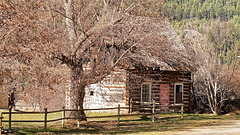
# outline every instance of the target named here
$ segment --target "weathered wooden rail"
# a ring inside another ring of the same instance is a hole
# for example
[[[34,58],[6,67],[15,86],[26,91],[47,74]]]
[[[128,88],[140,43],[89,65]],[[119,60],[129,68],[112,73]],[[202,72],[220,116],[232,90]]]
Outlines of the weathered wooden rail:
[[[68,119],[73,119],[78,120],[78,124],[77,124],[79,127],[80,123],[79,118],[82,118],[80,117],[66,117],[66,112],[80,111],[84,111],[103,110],[117,110],[117,114],[116,115],[98,116],[89,116],[85,117],[88,119],[95,118],[104,118],[117,117],[117,123],[119,126],[120,122],[120,117],[130,116],[145,115],[149,115],[153,116],[151,118],[154,123],[156,113],[157,114],[168,113],[181,113],[181,119],[183,119],[183,114],[184,110],[183,109],[184,105],[182,104],[175,104],[161,105],[157,103],[153,102],[154,103],[142,103],[138,102],[142,105],[133,106],[132,103],[133,103],[131,100],[130,105],[131,106],[125,107],[121,107],[119,103],[118,107],[108,108],[85,109],[67,109],[63,108],[62,110],[54,111],[47,111],[47,108],[44,109],[44,112],[22,112],[24,111],[12,112],[10,109],[9,112],[4,112],[0,113],[0,130],[2,127],[2,122],[8,122],[9,124],[9,128],[11,128],[11,124],[14,122],[27,122],[40,123],[44,123],[44,130],[47,130],[47,123],[57,121],[62,121],[62,127],[64,127],[65,120]],[[43,114],[44,116],[44,120],[12,120],[12,114]],[[47,119],[48,114],[53,113],[59,113],[57,112],[62,112],[62,118],[61,118],[50,120]],[[177,106],[181,107],[181,110],[173,110],[167,109],[169,110],[163,109],[160,108],[163,107],[174,107],[172,106],[177,107]],[[9,120],[2,120],[2,114],[4,115],[8,114],[9,116]],[[121,114],[121,110],[123,110],[124,109],[128,109],[130,113],[126,114]],[[146,110],[148,111],[147,113],[145,112],[132,113],[134,109],[134,111]]]

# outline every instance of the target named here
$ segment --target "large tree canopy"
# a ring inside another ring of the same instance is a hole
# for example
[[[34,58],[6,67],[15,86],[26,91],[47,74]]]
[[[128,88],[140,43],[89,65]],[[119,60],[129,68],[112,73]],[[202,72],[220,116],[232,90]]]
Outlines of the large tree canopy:
[[[161,16],[162,6],[162,1],[156,0],[139,0],[141,1],[130,0],[126,1],[122,0],[117,1],[105,0],[64,0],[60,1],[56,0],[47,1],[43,0],[15,0],[17,1],[2,0],[0,7],[0,27],[0,45],[0,56],[1,70],[10,70],[15,76],[15,82],[12,87],[23,90],[26,83],[18,83],[27,78],[29,84],[36,82],[37,86],[46,86],[42,89],[47,89],[60,81],[65,79],[66,73],[70,73],[71,79],[71,93],[76,107],[83,108],[83,101],[85,94],[85,87],[90,84],[100,81],[115,67],[127,68],[130,66],[157,66],[161,65],[161,61],[165,61],[169,66],[174,65],[172,60],[165,60],[170,57],[166,53],[174,55],[172,49],[184,49],[170,24]],[[56,76],[51,74],[50,69],[59,70],[57,79],[53,81]],[[67,71],[62,65],[62,64],[68,67]],[[174,44],[179,46],[172,47]],[[89,68],[85,68],[87,64]]]

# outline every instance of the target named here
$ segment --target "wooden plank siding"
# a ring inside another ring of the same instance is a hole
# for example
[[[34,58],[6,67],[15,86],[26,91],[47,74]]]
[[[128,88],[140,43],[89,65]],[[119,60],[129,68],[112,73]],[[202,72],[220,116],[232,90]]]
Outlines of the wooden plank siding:
[[[126,91],[126,71],[121,69],[114,69],[114,71],[113,71],[100,82],[98,83],[89,85],[86,89],[85,88],[86,93],[84,101],[84,108],[97,108],[101,107],[102,108],[111,107],[115,107],[119,104],[122,106],[126,106],[128,101],[128,94]]]
[[[155,102],[159,103],[160,101],[160,85],[163,84],[169,84],[169,104],[174,104],[174,87],[175,83],[182,83],[183,85],[183,96],[184,110],[187,112],[191,111],[190,110],[190,100],[191,80],[191,74],[190,72],[170,71],[162,71],[158,69],[154,70],[153,69],[147,70],[143,70],[133,69],[128,71],[127,88],[129,92],[129,95],[133,102],[134,101],[141,101],[141,87],[142,83],[146,82],[150,82],[151,84],[151,101],[155,100]],[[134,108],[134,103],[133,106]]]

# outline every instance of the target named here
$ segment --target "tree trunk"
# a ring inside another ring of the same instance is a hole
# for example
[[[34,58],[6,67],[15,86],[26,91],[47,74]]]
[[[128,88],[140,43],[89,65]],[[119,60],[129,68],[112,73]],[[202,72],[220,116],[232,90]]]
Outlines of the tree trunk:
[[[79,115],[76,117],[78,117],[80,121],[87,121],[86,116],[86,115],[83,109],[84,109],[83,106],[85,94],[85,86],[81,86],[78,90],[78,94],[77,92],[78,96],[77,101],[75,105],[77,105],[74,107],[78,108],[79,105],[80,108],[78,109],[82,110],[76,114]]]
[[[218,115],[218,108],[217,95],[217,83],[215,81],[214,90],[214,97],[215,95],[214,104],[215,104],[214,109],[214,115]]]
[[[72,70],[72,90],[71,94],[72,92],[71,98],[72,96],[72,104],[74,105],[72,105],[74,109],[78,109],[78,105],[79,106],[81,111],[73,113],[72,114],[76,117],[78,117],[80,121],[87,121],[85,112],[81,109],[84,109],[83,106],[85,94],[85,90],[86,84],[81,81],[81,78],[79,70],[73,69]]]

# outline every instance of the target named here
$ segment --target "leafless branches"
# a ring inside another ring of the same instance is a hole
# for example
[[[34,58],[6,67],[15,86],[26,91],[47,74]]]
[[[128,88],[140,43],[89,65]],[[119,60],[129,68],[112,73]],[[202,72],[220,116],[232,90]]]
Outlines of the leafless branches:
[[[186,31],[185,39],[188,43],[188,48],[192,48],[193,55],[190,56],[194,58],[197,71],[195,73],[195,95],[199,99],[199,103],[203,103],[209,107],[212,113],[217,114],[222,112],[221,108],[222,109],[226,102],[229,98],[233,91],[232,87],[229,83],[233,77],[236,72],[235,71],[238,67],[236,63],[236,56],[235,51],[236,53],[235,47],[232,48],[232,55],[231,59],[233,60],[231,64],[224,63],[222,60],[223,59],[221,47],[224,44],[226,37],[234,31],[233,27],[229,24],[220,24],[220,22],[212,22],[212,27],[208,28],[203,35],[202,35],[195,31],[191,30]],[[234,85],[236,84],[231,84]]]
[[[111,72],[116,66],[120,65],[126,68],[130,66],[127,63],[141,63],[148,60],[141,59],[143,54],[149,57],[154,55],[156,60],[161,59],[168,43],[168,38],[160,31],[166,31],[164,17],[159,16],[157,6],[162,7],[161,1],[143,0],[137,2],[121,0],[117,1],[105,0],[95,0],[91,1],[85,0],[47,1],[41,0],[37,1],[33,0],[26,1],[18,0],[14,1],[2,0],[0,7],[0,30],[1,32],[0,37],[1,51],[0,61],[3,68],[9,69],[14,76],[11,81],[16,83],[14,87],[24,94],[34,94],[32,100],[44,98],[43,93],[47,93],[48,96],[61,91],[65,86],[57,87],[57,82],[53,81],[55,77],[54,72],[44,72],[53,69],[61,73],[57,75],[59,80],[65,80],[66,72],[71,75],[72,96],[75,104],[74,107],[80,105],[82,108],[82,104],[85,94],[85,87],[91,83],[95,83],[101,80]],[[148,40],[142,40],[147,35]],[[43,101],[37,100],[38,104]],[[16,65],[14,68],[10,65]],[[9,63],[8,67],[5,63]],[[22,66],[18,66],[19,62]],[[48,101],[48,97],[44,100]]]

